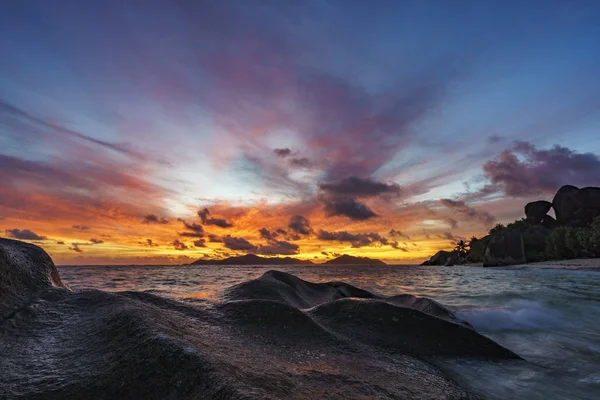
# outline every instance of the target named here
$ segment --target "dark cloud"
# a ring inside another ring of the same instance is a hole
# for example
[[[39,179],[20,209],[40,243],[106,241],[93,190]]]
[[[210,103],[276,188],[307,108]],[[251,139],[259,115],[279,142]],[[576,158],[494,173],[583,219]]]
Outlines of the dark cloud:
[[[410,236],[407,235],[400,231],[395,229],[391,229],[389,233],[390,236],[393,237],[397,237],[401,238],[410,239]]]
[[[278,156],[283,158],[288,156],[291,154],[291,150],[288,148],[278,148],[273,150],[273,152]]]
[[[260,237],[268,241],[272,241],[276,239],[275,238],[276,234],[273,233],[266,228],[265,229],[264,227],[259,230]]]
[[[206,243],[205,239],[197,239],[199,240],[195,240],[193,243],[195,247],[206,247]]]
[[[376,233],[365,233],[353,234],[346,231],[332,232],[320,229],[317,234],[318,239],[325,241],[332,241],[347,242],[351,244],[351,246],[356,248],[368,246],[381,245],[390,245],[389,240]]]
[[[145,244],[151,247],[158,247],[159,245],[152,241],[154,240],[151,239],[146,239],[146,243]]]
[[[174,246],[175,250],[187,250],[188,248],[188,246],[184,243],[176,239],[176,240],[173,241],[172,245]]]
[[[208,238],[209,242],[215,243],[219,243],[223,241],[222,240],[219,236],[212,234],[208,234]]]
[[[390,242],[390,246],[395,249],[400,250],[404,252],[408,252],[410,251],[406,248],[406,244],[403,246],[402,246],[396,241],[392,242]]]
[[[313,165],[311,161],[307,158],[302,157],[304,158],[292,158],[289,162],[291,166],[298,168],[311,168]]]
[[[210,213],[208,209],[204,207],[204,209],[198,211],[198,215],[201,219],[203,224],[206,225],[212,225],[217,226],[223,228],[229,228],[233,226],[233,224],[221,218],[211,218],[209,217]]]
[[[83,225],[73,225],[72,228],[80,230],[89,230],[90,228],[89,226]]]
[[[328,252],[322,251],[321,254],[325,256],[328,256],[330,254]]]
[[[458,221],[455,220],[455,219],[448,217],[443,219],[444,222],[448,223],[448,224],[452,229],[456,229],[458,226]]]
[[[278,228],[274,231],[279,235],[287,235],[287,231],[281,228]]]
[[[371,210],[368,206],[360,202],[353,198],[322,198],[321,200],[324,205],[324,210],[327,216],[345,216],[353,220],[365,220],[377,216],[377,214]]]
[[[516,142],[513,147],[502,152],[494,159],[484,164],[483,169],[485,176],[491,181],[492,187],[500,188],[506,195],[519,197],[544,193],[554,193],[562,186],[568,184],[581,187],[583,186],[596,185],[600,182],[600,159],[597,155],[590,153],[579,153],[562,146],[556,145],[548,150],[542,150],[527,142]]]
[[[142,223],[147,224],[168,224],[169,220],[165,218],[158,217],[157,215],[153,214],[149,214],[145,216],[144,215],[142,222]]]
[[[269,255],[293,255],[299,253],[299,246],[293,243],[285,241],[273,241],[267,245],[261,245],[254,251],[258,254]]]
[[[257,250],[257,247],[245,239],[243,238],[233,237],[228,235],[222,238],[224,246],[229,249],[234,250],[243,250],[253,252]]]
[[[331,182],[319,184],[319,189],[330,195],[336,196],[365,198],[378,196],[384,194],[400,194],[400,186],[394,183],[390,184],[376,181],[369,178],[364,179],[355,176],[351,176],[343,179]]]
[[[60,245],[64,245],[66,243],[63,241],[57,241],[56,244]]]
[[[104,241],[99,239],[91,238],[89,241],[93,244],[100,244],[104,243]]]
[[[77,243],[72,243],[72,246],[68,249],[71,250],[75,252],[81,253],[84,251],[78,246],[81,244]]]
[[[39,235],[32,231],[27,229],[19,230],[21,229],[7,229],[5,232],[6,236],[12,238],[22,240],[46,240],[48,237]]]
[[[485,226],[492,225],[495,221],[495,217],[489,213],[484,211],[479,211],[469,206],[463,201],[457,201],[449,199],[441,199],[439,202],[445,207],[450,209],[467,218],[481,222]],[[445,221],[453,225],[452,222],[456,223],[456,221],[450,218]],[[453,228],[456,226],[452,226]]]
[[[195,223],[190,223],[192,224],[187,223],[186,221],[182,219],[177,219],[181,222],[182,222],[184,226],[188,231],[182,232],[178,234],[183,237],[188,237],[203,238],[205,234],[203,226]]]
[[[280,254],[281,255],[289,255],[298,254],[299,250],[299,246],[287,241],[283,241],[276,239],[282,234],[286,234],[286,231],[282,229],[278,229],[274,231],[270,231],[264,227],[259,230],[260,237],[268,241],[268,245],[259,245],[255,251],[257,254],[270,255]],[[295,220],[300,223],[303,223],[302,227],[306,229],[307,223],[309,227],[309,221],[305,218],[300,216],[292,217],[291,222],[296,217],[304,218],[305,221]]]
[[[310,224],[310,220],[302,215],[295,215],[290,218],[288,225],[289,230],[295,233],[302,235],[307,235],[312,234],[313,230]]]

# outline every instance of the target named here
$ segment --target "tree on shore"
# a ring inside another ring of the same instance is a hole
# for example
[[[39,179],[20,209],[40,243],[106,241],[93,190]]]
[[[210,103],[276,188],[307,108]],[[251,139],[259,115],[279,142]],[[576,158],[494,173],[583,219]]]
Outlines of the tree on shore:
[[[467,252],[468,243],[461,239],[456,243],[455,250],[457,251],[462,255],[463,255],[467,254],[468,250]]]

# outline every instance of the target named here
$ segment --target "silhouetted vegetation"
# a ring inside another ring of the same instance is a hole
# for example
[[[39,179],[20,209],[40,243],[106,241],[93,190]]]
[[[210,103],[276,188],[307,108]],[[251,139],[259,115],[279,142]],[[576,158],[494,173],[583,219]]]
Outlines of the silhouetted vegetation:
[[[596,217],[589,226],[579,227],[560,226],[552,229],[532,224],[524,218],[505,225],[498,224],[489,231],[489,235],[482,238],[473,237],[468,244],[464,254],[469,262],[483,262],[486,248],[492,235],[506,229],[518,230],[522,234],[527,260],[532,262],[536,261],[600,257],[600,217]],[[454,249],[460,252],[463,247],[460,240]]]

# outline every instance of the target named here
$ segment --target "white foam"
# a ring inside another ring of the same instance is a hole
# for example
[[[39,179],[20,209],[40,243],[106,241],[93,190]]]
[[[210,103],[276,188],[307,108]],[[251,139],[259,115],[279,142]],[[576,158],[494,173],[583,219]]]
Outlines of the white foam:
[[[483,309],[457,313],[458,317],[467,321],[473,325],[476,330],[484,332],[493,332],[519,330],[537,330],[552,329],[565,325],[565,319],[560,312],[552,309],[542,302],[523,300],[515,300],[508,303],[501,308]]]

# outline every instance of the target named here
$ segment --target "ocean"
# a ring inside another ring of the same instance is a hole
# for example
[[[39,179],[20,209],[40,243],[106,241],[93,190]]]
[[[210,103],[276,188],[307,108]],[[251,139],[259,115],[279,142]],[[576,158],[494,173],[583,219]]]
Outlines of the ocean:
[[[191,303],[220,300],[224,289],[247,280],[257,278],[268,270],[275,269],[293,274],[303,279],[315,282],[342,281],[382,295],[410,294],[431,298],[449,307],[460,318],[468,321],[479,331],[523,357],[527,362],[487,362],[463,360],[446,360],[445,365],[455,379],[486,398],[499,399],[600,399],[600,271],[529,268],[435,267],[401,266],[316,266],[59,266],[62,279],[74,289],[98,289],[106,291],[145,291]]]

